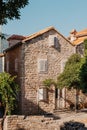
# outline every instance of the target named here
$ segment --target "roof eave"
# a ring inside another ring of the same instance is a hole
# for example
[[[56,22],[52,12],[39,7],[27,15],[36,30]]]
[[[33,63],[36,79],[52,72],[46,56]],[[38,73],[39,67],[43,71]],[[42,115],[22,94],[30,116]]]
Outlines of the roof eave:
[[[55,31],[60,35],[73,46],[74,46],[73,43],[72,43],[60,33],[52,26],[50,27],[46,30],[47,29],[43,29],[47,31],[43,31],[43,33],[40,33],[40,30],[38,33],[37,31],[37,35],[32,38],[30,37],[33,36],[35,34],[36,34],[36,33],[35,33],[29,36],[29,38],[22,40],[22,42],[26,42],[34,38],[36,38],[36,37],[41,35],[51,30],[54,30]]]
[[[4,50],[3,52],[8,52],[8,51],[17,47],[21,45],[22,43],[23,42],[18,42],[18,43]]]

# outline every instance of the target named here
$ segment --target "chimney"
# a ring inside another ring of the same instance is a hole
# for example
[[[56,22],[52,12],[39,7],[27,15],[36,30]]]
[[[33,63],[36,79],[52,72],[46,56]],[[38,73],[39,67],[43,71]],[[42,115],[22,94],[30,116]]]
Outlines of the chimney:
[[[77,32],[74,28],[70,33],[70,40],[72,43],[75,39],[76,41],[76,34]]]

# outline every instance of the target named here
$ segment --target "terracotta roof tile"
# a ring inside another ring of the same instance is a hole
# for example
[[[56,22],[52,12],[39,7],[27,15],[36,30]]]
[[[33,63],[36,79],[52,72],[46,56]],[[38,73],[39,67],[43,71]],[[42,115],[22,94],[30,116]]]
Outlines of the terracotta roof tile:
[[[87,36],[83,36],[85,37],[81,37],[77,38],[74,42],[73,40],[73,45],[77,45],[83,42],[84,42],[85,39],[87,39]]]
[[[87,29],[83,29],[85,30],[82,30],[76,33],[77,37],[78,35],[87,34]]]
[[[48,31],[53,30],[51,29],[55,30],[55,28],[53,27],[49,27],[47,28],[42,30],[38,32],[28,36],[22,41],[24,42],[30,40],[38,36],[43,34]]]
[[[49,27],[44,29],[38,32],[28,36],[23,40],[22,41],[23,43],[34,38],[43,34],[51,30],[54,30],[66,40],[71,44],[73,45],[71,42],[60,33],[52,26]]]
[[[69,43],[73,46],[75,45],[72,43],[60,33],[53,27],[51,27],[53,26],[49,27],[45,29],[31,35],[23,37],[24,39],[19,42],[16,44],[6,49],[5,52],[13,48],[14,48],[14,47],[26,42],[27,41],[39,36],[51,30],[54,30],[55,31],[61,36]],[[20,37],[18,35],[12,35],[14,36],[9,37],[15,39],[16,36],[18,37],[16,38]]]
[[[16,35],[14,34],[7,39],[9,42],[10,39],[21,40],[25,39],[27,37],[25,37],[21,35]]]
[[[78,32],[77,31],[75,37],[76,35],[76,41],[75,39],[72,43],[73,45],[77,45],[83,42],[84,42],[85,39],[87,39],[87,29],[83,29],[85,30],[82,30]]]

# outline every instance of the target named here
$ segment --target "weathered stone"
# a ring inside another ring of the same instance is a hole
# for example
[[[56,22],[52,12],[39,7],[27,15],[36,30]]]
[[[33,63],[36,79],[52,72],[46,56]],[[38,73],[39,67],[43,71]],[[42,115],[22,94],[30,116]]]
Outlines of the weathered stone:
[[[28,115],[42,113],[42,114],[47,112],[49,113],[53,113],[54,109],[60,108],[63,107],[69,107],[70,105],[68,99],[73,103],[75,102],[75,91],[72,90],[72,92],[67,90],[66,91],[65,100],[64,97],[63,97],[61,102],[60,103],[58,102],[62,99],[57,97],[57,100],[55,97],[56,91],[54,86],[51,86],[51,88],[45,92],[47,92],[47,95],[46,100],[38,100],[38,90],[46,87],[43,85],[43,81],[48,78],[50,78],[56,80],[57,80],[58,75],[61,73],[61,63],[67,60],[75,51],[75,46],[74,46],[63,36],[55,30],[53,29],[50,30],[29,40],[24,43],[19,44],[14,47],[13,47],[7,51],[6,50],[5,57],[6,64],[7,63],[9,60],[9,70],[8,72],[12,74],[13,75],[17,75],[17,77],[16,82],[19,84],[20,88],[19,103],[18,110],[19,114],[23,114]],[[46,59],[47,61],[47,71],[45,72],[39,72],[38,67],[38,59]],[[56,49],[56,46],[49,46],[50,42],[52,42],[53,38],[51,37],[56,36],[58,45]],[[15,69],[15,59],[18,59],[18,69],[16,72]],[[7,71],[7,64],[6,65],[5,63],[5,70]],[[60,106],[57,105],[60,104]]]

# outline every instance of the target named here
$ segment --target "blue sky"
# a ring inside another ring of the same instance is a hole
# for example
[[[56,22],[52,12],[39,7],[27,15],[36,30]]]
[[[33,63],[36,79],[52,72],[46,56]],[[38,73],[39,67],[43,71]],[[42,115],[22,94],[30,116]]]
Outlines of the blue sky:
[[[29,35],[45,28],[50,26],[54,26],[57,30],[65,36],[68,36],[70,31],[73,29],[76,29],[78,31],[82,30],[86,28],[87,28],[87,0],[30,0],[30,4],[23,9],[21,9],[21,19],[19,20],[8,21],[8,24],[3,26],[3,32],[9,34],[14,34],[25,35],[23,36]]]

